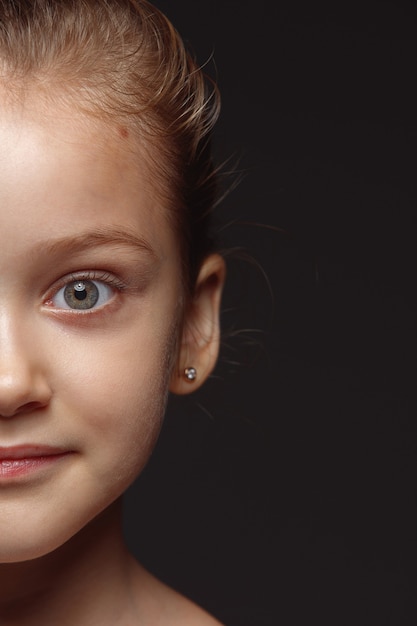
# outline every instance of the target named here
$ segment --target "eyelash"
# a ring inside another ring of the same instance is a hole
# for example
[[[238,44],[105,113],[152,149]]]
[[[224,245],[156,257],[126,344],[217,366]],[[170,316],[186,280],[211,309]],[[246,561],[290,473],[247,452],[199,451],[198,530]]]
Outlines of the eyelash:
[[[126,284],[111,273],[107,272],[88,271],[86,272],[76,273],[72,273],[69,281],[65,280],[65,284],[78,281],[95,281],[104,283],[109,286],[121,291],[127,288]]]
[[[67,312],[85,315],[93,313],[107,306],[113,300],[113,296],[106,302],[95,306],[95,302],[91,307],[77,309],[70,306],[57,306],[54,302],[60,292],[73,283],[82,282],[98,283],[107,287],[116,292],[121,292],[127,289],[127,285],[115,276],[107,272],[87,271],[73,273],[59,280],[58,284],[54,285],[51,295],[47,299],[46,303],[56,309]]]

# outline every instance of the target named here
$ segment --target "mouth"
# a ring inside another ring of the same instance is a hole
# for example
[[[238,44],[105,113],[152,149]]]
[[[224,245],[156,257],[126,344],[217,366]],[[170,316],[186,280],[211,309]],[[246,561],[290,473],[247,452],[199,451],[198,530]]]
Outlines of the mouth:
[[[74,452],[72,451],[50,446],[38,445],[21,445],[19,446],[6,447],[0,446],[0,481],[7,479],[22,477],[32,474],[32,473],[51,466]]]

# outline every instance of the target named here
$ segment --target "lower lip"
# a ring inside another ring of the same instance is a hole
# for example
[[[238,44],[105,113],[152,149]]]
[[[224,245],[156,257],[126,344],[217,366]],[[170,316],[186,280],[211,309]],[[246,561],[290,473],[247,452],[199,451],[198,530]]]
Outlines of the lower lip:
[[[30,475],[34,472],[38,471],[54,464],[68,455],[68,453],[57,454],[15,459],[0,459],[0,480],[16,478]]]

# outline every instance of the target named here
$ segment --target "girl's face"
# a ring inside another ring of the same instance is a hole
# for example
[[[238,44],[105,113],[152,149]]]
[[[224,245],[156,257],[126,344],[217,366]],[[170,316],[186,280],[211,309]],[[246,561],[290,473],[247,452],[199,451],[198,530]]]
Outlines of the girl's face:
[[[83,527],[123,492],[145,465],[162,424],[182,306],[179,252],[175,236],[147,181],[145,163],[133,148],[133,140],[124,129],[114,130],[58,106],[42,107],[33,99],[14,107],[0,96],[0,562],[29,560],[55,549]]]

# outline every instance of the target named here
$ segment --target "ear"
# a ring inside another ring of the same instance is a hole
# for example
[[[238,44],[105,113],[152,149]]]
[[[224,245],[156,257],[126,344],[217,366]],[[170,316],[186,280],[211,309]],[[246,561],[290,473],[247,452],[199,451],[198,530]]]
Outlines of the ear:
[[[195,390],[203,384],[214,368],[218,357],[220,342],[220,311],[221,295],[225,280],[225,262],[219,254],[212,254],[204,260],[197,279],[194,297],[186,311],[178,357],[177,364],[173,371],[170,386],[170,391],[176,394],[188,394]],[[189,380],[185,374],[185,370],[190,367],[194,368],[196,372],[195,379]]]

